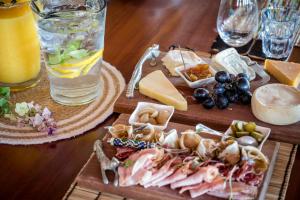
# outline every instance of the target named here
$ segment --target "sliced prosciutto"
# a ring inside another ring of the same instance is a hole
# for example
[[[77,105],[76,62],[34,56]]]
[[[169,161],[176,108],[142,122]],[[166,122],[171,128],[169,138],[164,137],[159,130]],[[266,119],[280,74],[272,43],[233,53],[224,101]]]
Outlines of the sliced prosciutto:
[[[230,189],[229,184],[227,184],[225,189],[221,190],[217,190],[208,192],[208,194],[214,196],[222,198],[230,198],[230,196],[234,199],[253,199],[257,196],[258,190],[259,189],[255,186],[251,186],[244,183],[238,182],[233,182],[232,185],[232,191],[230,191]]]
[[[120,167],[118,168],[119,178],[119,185],[122,186],[128,186],[135,185],[139,183],[145,179],[144,176],[149,176],[149,172],[147,171],[151,171],[151,170],[155,164],[153,161],[158,157],[161,156],[162,151],[155,148],[151,149],[147,149],[143,150],[131,155],[124,163],[127,163],[127,166]]]
[[[165,153],[163,149],[154,148],[150,149],[146,149],[132,153],[123,163],[123,165],[118,168],[119,178],[119,185],[122,186],[142,185],[146,188],[152,186],[156,186],[160,187],[168,185],[173,189],[179,189],[179,193],[189,192],[191,197],[195,198],[200,196],[206,194],[222,198],[245,199],[253,199],[257,196],[258,190],[258,184],[260,184],[263,177],[263,174],[256,173],[252,165],[247,162],[242,163],[242,165],[229,165],[212,160],[204,162],[195,166],[194,163],[195,158],[193,156],[189,157],[177,154],[176,156],[169,153]],[[230,186],[228,180],[232,181]]]
[[[162,180],[167,177],[174,173],[174,172],[176,169],[176,165],[182,162],[181,158],[177,157],[174,157],[168,161],[155,173],[153,175],[151,179],[149,179],[149,181],[144,184],[145,189],[146,188],[152,186],[154,186]]]
[[[159,188],[160,187],[167,185],[168,185],[177,181],[179,181],[186,178],[187,176],[193,172],[190,168],[189,170],[190,164],[185,164],[185,165],[176,170],[175,173],[169,176],[162,180],[157,184]]]
[[[206,193],[206,192],[215,190],[224,188],[225,184],[224,186],[225,179],[223,177],[219,176],[214,179],[214,180],[209,183],[210,182],[205,182],[190,186],[186,186],[181,188],[179,192],[180,194],[184,193],[184,192],[189,190],[191,194],[192,198],[199,196]]]
[[[129,156],[137,151],[138,150],[133,148],[127,147],[117,147],[116,150],[117,148],[117,152],[115,156],[117,158],[120,160],[123,160],[129,157]]]
[[[171,184],[171,188],[174,189],[186,186],[189,186],[197,184],[203,182],[204,179],[207,182],[211,182],[219,173],[218,168],[214,166],[208,166],[206,167],[200,167],[198,171],[195,173],[181,180],[175,182]]]
[[[211,183],[205,182],[198,185],[199,186],[189,190],[190,192],[191,197],[194,198],[198,197],[208,192],[218,190],[224,189],[224,187],[225,179],[219,176],[220,177],[215,178]]]
[[[239,182],[243,182],[249,185],[254,186],[258,186],[263,181],[264,175],[263,173],[259,174],[256,173],[254,168],[253,165],[248,162],[244,162],[244,164],[237,170],[236,171],[233,176],[235,180]]]

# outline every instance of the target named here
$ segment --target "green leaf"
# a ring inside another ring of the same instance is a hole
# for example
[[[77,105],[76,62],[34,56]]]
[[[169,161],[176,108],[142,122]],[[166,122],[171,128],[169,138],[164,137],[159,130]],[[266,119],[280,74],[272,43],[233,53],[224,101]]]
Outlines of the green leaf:
[[[81,41],[79,40],[76,40],[69,42],[65,51],[69,52],[80,49],[81,45]]]
[[[2,108],[6,106],[8,104],[8,100],[4,98],[0,98],[0,108]]]
[[[74,58],[79,59],[89,56],[89,54],[87,50],[85,49],[81,49],[79,50],[75,50],[70,52],[68,55]]]
[[[8,99],[10,98],[10,88],[8,87],[0,87],[0,96],[1,96]]]
[[[4,98],[0,98],[0,115],[2,115],[10,113],[11,111],[10,105],[8,100]]]
[[[62,63],[72,58],[69,54],[69,52],[65,52],[61,55],[62,57]]]
[[[124,163],[124,167],[127,168],[128,168],[133,165],[133,161],[129,159],[127,159]]]

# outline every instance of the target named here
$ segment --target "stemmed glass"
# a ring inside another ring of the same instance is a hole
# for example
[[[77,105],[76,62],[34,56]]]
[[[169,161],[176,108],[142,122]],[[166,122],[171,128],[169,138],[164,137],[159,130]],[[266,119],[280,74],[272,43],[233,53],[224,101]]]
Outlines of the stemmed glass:
[[[217,29],[220,36],[224,42],[230,46],[237,47],[243,46],[247,44],[256,34],[258,29],[258,17],[259,19],[257,0],[221,0],[218,14],[217,23]]]

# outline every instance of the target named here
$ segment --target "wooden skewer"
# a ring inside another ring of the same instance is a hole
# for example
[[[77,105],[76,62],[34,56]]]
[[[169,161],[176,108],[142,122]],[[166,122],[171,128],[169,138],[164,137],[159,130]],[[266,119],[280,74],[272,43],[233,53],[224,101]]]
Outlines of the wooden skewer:
[[[186,65],[184,61],[183,56],[182,54],[180,45],[178,46],[181,58],[184,68],[183,72],[182,72],[185,77],[190,81],[192,81],[186,72]]]

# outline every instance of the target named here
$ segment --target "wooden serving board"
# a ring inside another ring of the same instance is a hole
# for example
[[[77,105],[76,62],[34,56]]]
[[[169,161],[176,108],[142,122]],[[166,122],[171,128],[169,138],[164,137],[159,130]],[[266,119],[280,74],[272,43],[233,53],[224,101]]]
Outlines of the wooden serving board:
[[[81,172],[77,177],[76,181],[78,186],[101,192],[111,193],[125,197],[140,200],[182,200],[191,199],[188,193],[181,195],[176,191],[172,190],[169,186],[161,187],[162,188],[155,187],[151,187],[146,189],[141,186],[121,187],[114,187],[112,183],[113,175],[108,173],[108,177],[111,182],[107,185],[103,183],[101,175],[100,166],[95,153],[84,167]],[[276,160],[279,147],[280,143],[268,140],[264,145],[262,152],[269,158],[270,162],[269,168],[265,175],[264,181],[262,185],[259,190],[259,195],[257,199],[261,200],[265,199],[265,195],[271,178]],[[176,123],[170,122],[167,129],[168,130],[175,128],[179,131],[183,131],[187,129],[193,129],[194,127],[187,125]],[[104,150],[107,156],[111,158],[115,153],[115,148],[111,146],[104,141],[103,144]],[[116,125],[118,123],[127,124],[130,115],[125,114],[121,114],[119,118],[115,121]],[[203,195],[193,200],[216,200],[220,198],[207,195]],[[105,136],[103,140],[107,139]]]
[[[258,125],[271,128],[270,138],[279,141],[296,144],[300,144],[300,122],[292,125],[282,126],[278,126],[265,123],[256,119],[251,110],[251,105],[230,104],[229,108],[222,110],[215,108],[208,110],[204,108],[192,98],[193,89],[189,88],[183,80],[179,77],[171,77],[168,71],[162,64],[159,57],[158,62],[158,66],[153,67],[149,65],[149,60],[146,61],[143,66],[143,77],[151,72],[159,69],[162,70],[169,79],[188,101],[188,111],[175,111],[171,121],[194,125],[200,122],[208,126],[210,126],[218,130],[225,131],[233,120],[255,121]],[[132,113],[138,102],[144,101],[149,102],[160,103],[157,101],[149,98],[141,94],[136,90],[133,98],[129,99],[125,96],[126,88],[125,90],[115,103],[114,111],[120,113]],[[207,63],[211,63],[210,54],[201,52],[197,52],[198,55],[204,59]],[[258,85],[251,83],[251,89],[254,90]],[[279,82],[271,77],[270,83]]]

